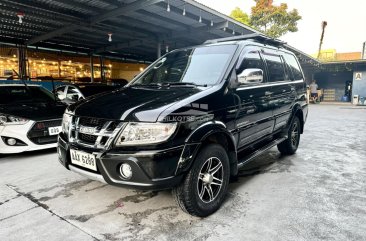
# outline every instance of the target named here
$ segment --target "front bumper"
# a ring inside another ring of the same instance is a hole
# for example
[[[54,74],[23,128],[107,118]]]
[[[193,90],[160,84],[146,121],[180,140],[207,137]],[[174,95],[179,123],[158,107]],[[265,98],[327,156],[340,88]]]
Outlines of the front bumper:
[[[23,125],[16,125],[0,126],[0,154],[11,154],[24,152],[28,151],[43,150],[41,149],[55,148],[57,145],[57,143],[44,144],[40,145],[36,144],[29,139],[27,135],[27,134],[34,124],[36,122],[32,121],[30,121]],[[10,146],[5,143],[3,138],[14,138],[24,143],[25,145]]]
[[[183,150],[183,146],[181,146],[164,150],[144,151],[134,152],[121,151],[117,152],[112,150],[108,151],[97,151],[83,147],[82,148],[74,144],[68,144],[61,133],[58,138],[58,153],[60,163],[70,170],[78,173],[91,179],[107,183],[112,185],[128,187],[145,190],[157,190],[168,189],[178,185],[182,180],[184,174],[175,175],[179,159]],[[90,170],[73,164],[71,163],[70,152],[71,148],[75,150],[80,150],[95,155],[96,159],[97,171]],[[131,179],[127,180],[123,179],[119,172],[119,168],[122,163],[126,163],[130,165],[133,173]]]

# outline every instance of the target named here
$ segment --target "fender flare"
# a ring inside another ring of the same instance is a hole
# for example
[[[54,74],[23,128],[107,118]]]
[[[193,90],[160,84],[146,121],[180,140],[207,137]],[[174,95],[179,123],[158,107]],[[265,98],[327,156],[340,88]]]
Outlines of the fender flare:
[[[295,116],[300,115],[299,117],[301,125],[301,133],[300,131],[301,135],[303,132],[305,120],[304,117],[303,109],[299,103],[296,103],[292,109],[291,119],[290,117],[288,125],[289,126],[292,122]],[[299,114],[297,113],[300,112]]]
[[[202,124],[192,131],[190,135],[186,138],[184,147],[177,166],[176,173],[177,174],[188,171],[190,168],[203,143],[208,140],[211,136],[220,135],[226,137],[226,140],[220,140],[227,142],[228,154],[230,162],[231,169],[231,173],[237,173],[237,152],[235,140],[234,136],[228,131],[225,124],[219,121],[211,121]]]

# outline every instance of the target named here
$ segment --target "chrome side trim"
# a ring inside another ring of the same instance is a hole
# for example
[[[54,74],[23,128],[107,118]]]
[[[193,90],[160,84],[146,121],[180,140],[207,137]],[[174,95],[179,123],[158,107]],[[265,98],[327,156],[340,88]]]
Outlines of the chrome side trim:
[[[249,86],[245,86],[237,88],[237,90],[241,90],[252,89],[268,87],[275,86],[284,85],[295,84],[302,83],[306,83],[302,80],[299,80],[295,81],[291,81],[279,82],[269,83],[261,85]]]
[[[102,175],[89,172],[78,168],[73,166],[69,165],[69,169],[74,172],[79,174],[90,179],[104,183],[107,183],[104,179]]]

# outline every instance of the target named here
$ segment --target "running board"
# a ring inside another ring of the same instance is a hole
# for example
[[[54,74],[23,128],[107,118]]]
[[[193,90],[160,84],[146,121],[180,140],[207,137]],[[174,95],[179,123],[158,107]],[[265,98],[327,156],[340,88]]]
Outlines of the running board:
[[[279,144],[287,139],[287,136],[286,136],[279,138],[262,147],[248,156],[244,159],[239,161],[238,164],[238,169],[242,168],[244,165],[252,160],[257,157],[264,153],[270,149],[274,146]]]

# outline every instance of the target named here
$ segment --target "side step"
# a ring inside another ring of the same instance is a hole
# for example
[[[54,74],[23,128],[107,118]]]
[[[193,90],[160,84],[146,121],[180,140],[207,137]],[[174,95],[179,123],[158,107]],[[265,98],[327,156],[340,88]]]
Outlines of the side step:
[[[286,136],[279,138],[262,147],[248,156],[244,159],[239,161],[238,164],[238,169],[242,168],[244,165],[252,160],[257,157],[264,153],[270,149],[274,146],[279,144],[287,139],[287,136]]]

